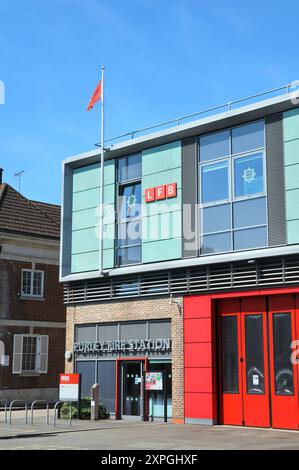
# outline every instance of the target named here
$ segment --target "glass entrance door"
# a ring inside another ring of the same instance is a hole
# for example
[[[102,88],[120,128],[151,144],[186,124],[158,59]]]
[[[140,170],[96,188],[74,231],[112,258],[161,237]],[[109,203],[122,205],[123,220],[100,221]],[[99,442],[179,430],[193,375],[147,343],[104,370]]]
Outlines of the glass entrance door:
[[[122,364],[122,394],[121,392],[122,400],[122,418],[141,418],[143,414],[143,361],[124,361]]]

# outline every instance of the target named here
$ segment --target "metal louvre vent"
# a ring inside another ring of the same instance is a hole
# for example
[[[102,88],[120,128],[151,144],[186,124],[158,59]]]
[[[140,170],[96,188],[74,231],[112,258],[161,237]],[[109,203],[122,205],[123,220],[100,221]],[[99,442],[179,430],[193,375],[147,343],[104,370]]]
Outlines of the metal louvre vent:
[[[226,291],[230,289],[236,289],[240,290],[261,287],[278,286],[299,284],[299,256],[290,256],[277,258],[260,260],[255,262],[233,263],[189,269],[179,269],[167,272],[160,272],[127,277],[121,277],[105,279],[89,280],[64,284],[64,304],[75,304],[89,302],[97,302],[123,298],[132,298],[162,295],[184,295],[194,293],[206,293],[210,291]]]

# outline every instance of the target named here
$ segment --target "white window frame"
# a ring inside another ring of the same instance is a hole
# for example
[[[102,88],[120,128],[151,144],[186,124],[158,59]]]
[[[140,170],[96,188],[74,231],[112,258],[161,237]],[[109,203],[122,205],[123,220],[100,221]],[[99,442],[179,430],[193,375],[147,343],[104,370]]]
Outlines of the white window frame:
[[[13,360],[12,373],[20,375],[29,375],[44,374],[48,373],[48,359],[49,339],[49,335],[23,334],[15,334],[14,337],[13,356]],[[37,339],[36,349],[35,366],[35,370],[29,371],[25,371],[22,369],[23,357],[23,341],[24,337],[36,337]],[[20,351],[16,350],[17,343],[19,343]],[[43,359],[44,367],[41,366]]]
[[[27,269],[22,269],[21,282],[21,297],[24,298],[33,298],[42,299],[44,296],[44,271],[40,270],[30,269],[25,268]],[[34,273],[41,273],[41,294],[35,294],[33,293]],[[24,293],[23,290],[23,277],[25,272],[30,272],[31,274],[30,289],[30,294]]]

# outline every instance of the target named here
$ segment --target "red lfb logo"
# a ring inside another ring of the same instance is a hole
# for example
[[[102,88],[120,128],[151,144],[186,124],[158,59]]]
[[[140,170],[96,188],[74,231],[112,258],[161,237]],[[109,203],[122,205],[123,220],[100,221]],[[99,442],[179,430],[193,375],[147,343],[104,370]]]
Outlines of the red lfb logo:
[[[172,183],[164,185],[163,185],[152,188],[149,188],[145,190],[145,202],[147,203],[165,199],[168,198],[172,198],[177,196],[177,183]]]

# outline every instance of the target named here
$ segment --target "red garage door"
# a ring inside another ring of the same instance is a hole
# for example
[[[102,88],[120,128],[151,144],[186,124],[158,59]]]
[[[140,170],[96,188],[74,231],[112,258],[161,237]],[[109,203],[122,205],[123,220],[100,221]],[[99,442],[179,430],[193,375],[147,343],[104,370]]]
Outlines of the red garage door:
[[[238,425],[298,429],[298,395],[297,366],[291,361],[292,349],[292,341],[296,338],[295,315],[295,301],[294,296],[275,296],[267,298],[261,296],[238,299],[225,299],[218,302],[220,346],[219,350],[220,362],[220,378],[221,386],[220,405],[221,422],[225,424],[234,424]]]

